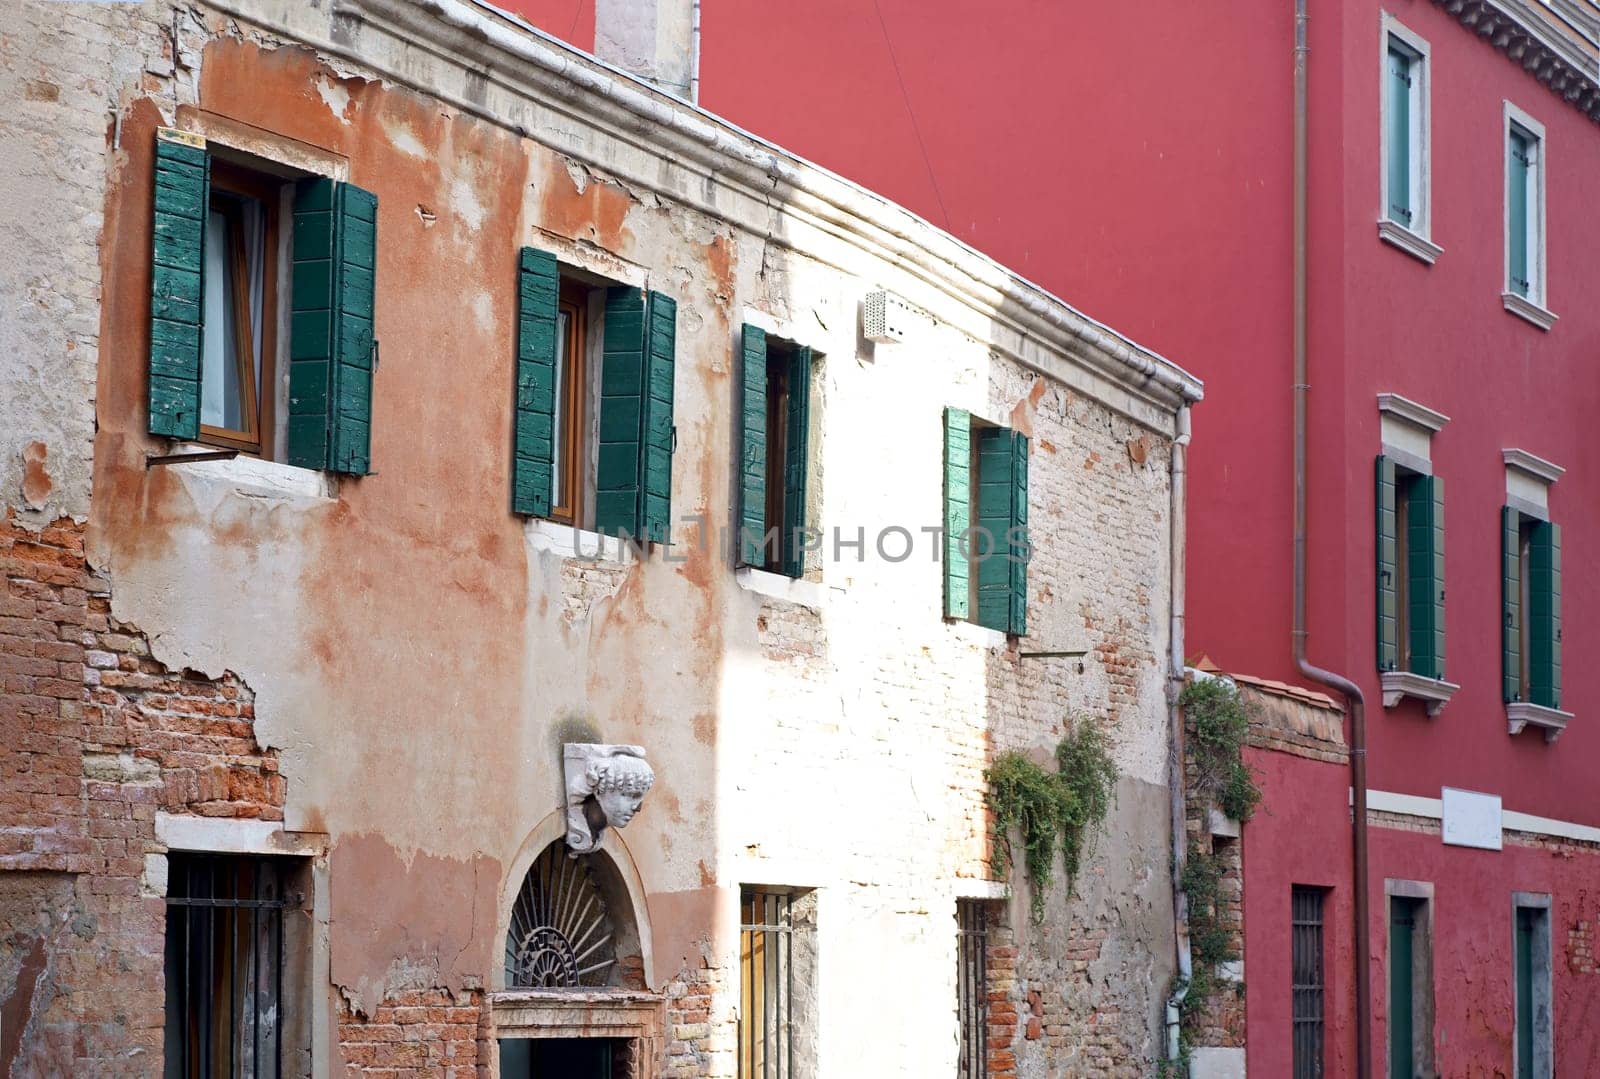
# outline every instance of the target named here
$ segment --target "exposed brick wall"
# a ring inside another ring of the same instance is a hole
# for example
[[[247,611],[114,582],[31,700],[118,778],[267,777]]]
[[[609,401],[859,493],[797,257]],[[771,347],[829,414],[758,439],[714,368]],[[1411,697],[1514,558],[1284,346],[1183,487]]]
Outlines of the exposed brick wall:
[[[0,531],[0,571],[5,579],[0,618],[0,944],[0,972],[17,972],[0,1007],[7,1021],[0,1033],[0,1074],[113,1074],[159,1070],[164,998],[162,975],[165,903],[145,879],[146,856],[163,851],[154,834],[157,811],[280,820],[286,789],[274,755],[253,741],[253,696],[232,674],[214,680],[192,671],[172,672],[153,659],[145,635],[111,617],[107,582],[85,563],[82,527],[64,518],[35,533],[8,517]]]
[[[353,1011],[347,1001],[341,1004],[339,1024],[339,1055],[344,1074],[352,1076],[431,1076],[440,1079],[478,1079],[480,1062],[487,1069],[489,1060],[486,1044],[491,1035],[486,996],[478,992],[463,994],[460,1000],[441,990],[423,990],[390,994],[368,1018]]]

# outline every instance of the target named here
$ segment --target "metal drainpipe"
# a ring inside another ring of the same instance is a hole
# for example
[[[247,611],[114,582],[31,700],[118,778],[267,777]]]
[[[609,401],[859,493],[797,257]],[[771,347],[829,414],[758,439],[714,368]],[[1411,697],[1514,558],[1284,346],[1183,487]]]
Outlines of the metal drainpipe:
[[[1311,664],[1307,658],[1306,599],[1307,497],[1307,235],[1308,0],[1295,0],[1294,113],[1294,268],[1294,513],[1293,654],[1299,673],[1344,695],[1350,714],[1349,766],[1353,803],[1352,826],[1356,1001],[1356,1077],[1367,1079],[1371,1068],[1371,1000],[1368,879],[1366,744],[1363,691],[1349,678]]]
[[[1176,1060],[1179,1054],[1181,1009],[1192,973],[1192,958],[1188,926],[1187,898],[1181,883],[1187,859],[1186,809],[1184,783],[1184,726],[1179,700],[1185,677],[1184,653],[1186,536],[1186,448],[1190,441],[1190,407],[1184,406],[1177,412],[1176,435],[1171,451],[1170,518],[1170,611],[1168,692],[1170,732],[1169,762],[1172,845],[1172,891],[1178,985],[1166,1003],[1167,1059]]]
[[[701,0],[693,0],[692,7],[689,100],[690,104],[699,105],[699,95],[701,42]]]

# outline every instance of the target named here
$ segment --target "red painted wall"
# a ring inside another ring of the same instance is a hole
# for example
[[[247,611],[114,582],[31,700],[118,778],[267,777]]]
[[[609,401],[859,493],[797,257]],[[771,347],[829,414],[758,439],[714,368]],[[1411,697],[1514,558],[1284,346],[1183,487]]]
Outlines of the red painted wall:
[[[595,44],[595,0],[502,0],[497,6],[520,17],[541,30],[587,52],[593,52]]]

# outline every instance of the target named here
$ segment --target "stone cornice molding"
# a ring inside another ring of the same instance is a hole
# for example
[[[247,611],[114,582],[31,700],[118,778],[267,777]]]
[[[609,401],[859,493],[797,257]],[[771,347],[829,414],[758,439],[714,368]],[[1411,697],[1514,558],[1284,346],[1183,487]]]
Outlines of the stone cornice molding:
[[[529,27],[493,8],[466,0],[334,0],[323,9],[290,0],[214,0],[214,6],[260,28],[514,130],[639,189],[737,224],[778,244],[815,254],[790,234],[800,232],[850,244],[904,275],[937,307],[940,294],[967,309],[957,325],[1028,366],[1069,384],[1084,385],[1065,368],[1077,367],[1103,388],[1092,393],[1107,406],[1151,427],[1170,428],[1177,409],[1203,398],[1201,381],[1154,351],[1143,348],[903,208]],[[637,167],[622,159],[627,150],[636,154]]]
[[[1523,473],[1536,480],[1549,484],[1556,483],[1565,472],[1564,468],[1524,450],[1516,448],[1502,449],[1503,462],[1508,469],[1514,469]]]
[[[1468,28],[1483,37],[1563,99],[1600,124],[1600,43],[1572,3],[1559,3],[1554,10],[1526,0],[1433,0]],[[1565,27],[1554,25],[1551,19],[1559,19]]]
[[[1391,414],[1431,433],[1440,431],[1449,421],[1449,417],[1426,406],[1394,393],[1381,393],[1376,396],[1380,413]]]

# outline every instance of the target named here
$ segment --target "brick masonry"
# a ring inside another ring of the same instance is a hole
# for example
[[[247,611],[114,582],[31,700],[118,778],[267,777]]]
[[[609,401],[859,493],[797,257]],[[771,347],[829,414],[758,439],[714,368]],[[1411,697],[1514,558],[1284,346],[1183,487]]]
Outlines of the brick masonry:
[[[85,563],[83,527],[63,518],[35,533],[8,517],[0,531],[0,569],[5,581],[0,621],[0,984],[9,987],[0,1007],[0,1075],[141,1074],[160,1055],[164,1001],[162,974],[165,907],[158,885],[146,878],[147,858],[165,852],[154,832],[157,811],[280,821],[287,788],[274,755],[253,740],[254,703],[248,688],[230,674],[214,680],[187,671],[171,672],[150,657],[146,636],[110,616],[106,581]]]

